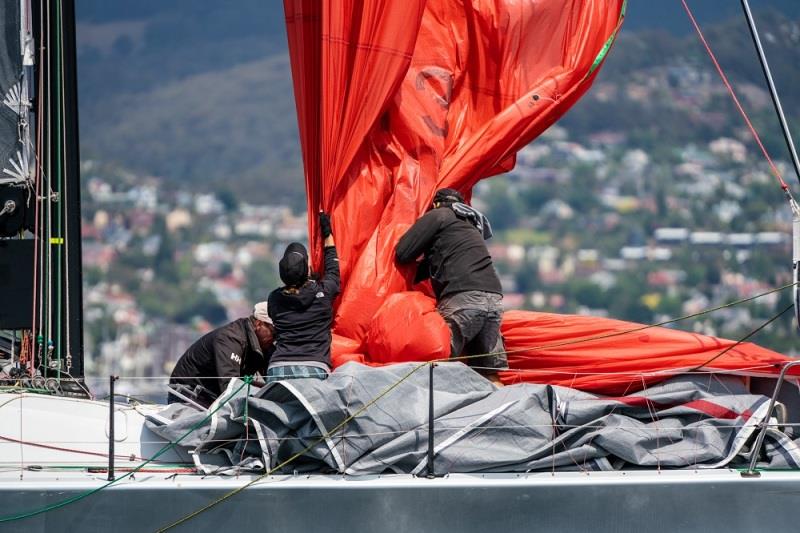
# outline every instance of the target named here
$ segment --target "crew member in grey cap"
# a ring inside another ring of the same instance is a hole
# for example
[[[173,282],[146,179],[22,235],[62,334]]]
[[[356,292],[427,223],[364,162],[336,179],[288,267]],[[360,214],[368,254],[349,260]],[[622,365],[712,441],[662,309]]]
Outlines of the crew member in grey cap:
[[[258,374],[265,376],[269,361],[274,349],[273,341],[274,329],[267,302],[260,302],[255,305],[252,316],[241,318],[208,333],[191,345],[177,362],[170,378],[170,394],[167,402],[193,402],[203,406],[208,406],[225,390],[230,378]]]
[[[268,298],[270,312],[275,328],[275,351],[270,361],[267,377],[267,382],[289,379],[306,378],[325,379],[331,368],[330,353],[333,316],[333,303],[340,290],[339,264],[329,216],[320,212],[320,228],[324,241],[324,275],[319,279],[312,279],[306,249],[301,243],[290,243],[279,263],[280,276],[285,285],[273,291]]]

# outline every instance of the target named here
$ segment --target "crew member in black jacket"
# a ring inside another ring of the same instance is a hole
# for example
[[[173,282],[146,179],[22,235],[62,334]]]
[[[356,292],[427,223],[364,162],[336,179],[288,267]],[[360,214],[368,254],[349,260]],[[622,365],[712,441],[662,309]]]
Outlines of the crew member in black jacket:
[[[482,214],[464,203],[464,197],[455,189],[440,189],[434,197],[432,209],[418,219],[401,238],[396,248],[396,258],[399,263],[411,263],[424,256],[418,268],[416,282],[430,277],[437,300],[437,309],[451,330],[451,356],[489,354],[483,357],[469,358],[464,361],[499,385],[497,370],[508,368],[503,339],[500,333],[502,306],[502,288],[484,240],[491,237],[491,226]]]
[[[170,387],[183,397],[171,393],[168,398],[169,403],[185,401],[185,398],[207,407],[226,389],[230,378],[256,374],[265,375],[271,354],[274,350],[273,342],[274,330],[266,302],[257,303],[252,316],[241,318],[208,333],[190,346],[178,361],[170,377]]]
[[[275,328],[275,351],[272,356],[267,373],[267,382],[308,377],[322,379],[326,378],[331,369],[330,355],[331,339],[331,328],[333,320],[333,303],[340,290],[339,264],[329,216],[320,212],[320,227],[324,242],[324,275],[318,280],[311,277],[306,248],[301,243],[293,243],[288,246],[279,264],[280,278],[286,285],[273,291],[268,297],[269,309]]]

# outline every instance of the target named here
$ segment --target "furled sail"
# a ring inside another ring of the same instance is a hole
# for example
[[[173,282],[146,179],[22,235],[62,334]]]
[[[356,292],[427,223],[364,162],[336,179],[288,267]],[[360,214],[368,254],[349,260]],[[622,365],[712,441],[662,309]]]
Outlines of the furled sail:
[[[2,35],[0,35],[0,96],[2,100],[0,104],[0,183],[23,181],[26,176],[20,176],[22,146],[19,141],[20,135],[19,128],[24,108],[21,104],[23,75],[21,36],[21,13],[19,0],[4,0],[0,5],[0,21],[2,21]]]
[[[352,360],[376,364],[447,357],[449,349],[446,326],[436,313],[429,286],[413,287],[413,268],[398,267],[393,251],[400,236],[428,207],[435,191],[443,186],[459,189],[468,196],[477,181],[514,168],[515,153],[559,119],[588,90],[624,18],[625,0],[458,0],[354,1],[284,0],[305,174],[309,213],[325,210],[332,214],[343,279],[334,336],[334,364]],[[615,389],[642,378],[629,375],[612,383],[592,369],[600,362],[615,361],[615,370],[687,369],[702,364],[715,349],[731,342],[663,329],[643,335],[620,335],[611,340],[574,346],[571,350],[534,349],[544,338],[550,344],[632,327],[622,322],[588,317],[516,313],[506,316],[504,331],[515,372],[505,374],[504,380],[552,381],[561,370],[572,376],[580,374],[582,387],[599,391]],[[725,355],[728,362],[751,365],[748,356],[781,359],[779,354],[742,344]],[[321,252],[315,216],[309,216],[309,234],[318,259]],[[543,378],[534,372],[542,361],[552,371]],[[645,365],[630,366],[645,353],[654,354]]]

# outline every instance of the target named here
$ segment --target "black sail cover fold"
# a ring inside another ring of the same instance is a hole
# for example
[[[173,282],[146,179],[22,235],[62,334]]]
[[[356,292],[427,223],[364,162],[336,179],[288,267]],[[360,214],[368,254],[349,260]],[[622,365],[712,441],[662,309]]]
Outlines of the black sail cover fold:
[[[23,68],[21,50],[21,27],[20,4],[19,0],[0,0],[0,24],[2,24],[2,35],[0,35],[0,183],[7,182],[14,177],[4,170],[16,173],[15,167],[11,160],[17,161],[17,154],[22,148],[19,141],[19,100],[22,88],[21,84]]]

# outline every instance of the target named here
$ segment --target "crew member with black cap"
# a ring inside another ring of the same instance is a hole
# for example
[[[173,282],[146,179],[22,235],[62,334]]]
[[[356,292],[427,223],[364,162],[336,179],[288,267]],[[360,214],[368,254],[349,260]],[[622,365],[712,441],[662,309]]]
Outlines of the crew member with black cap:
[[[437,309],[451,330],[451,356],[488,354],[482,357],[469,358],[464,361],[494,382],[500,384],[496,371],[508,368],[503,339],[500,333],[502,306],[502,288],[484,240],[491,237],[491,227],[488,220],[478,211],[466,204],[461,193],[446,187],[435,194],[431,209],[416,221],[400,239],[396,249],[396,260],[400,263],[411,263],[424,256],[417,270],[416,283],[430,277],[437,300]]]
[[[231,378],[258,374],[265,375],[270,357],[274,349],[273,342],[274,329],[267,302],[256,303],[252,316],[241,318],[208,333],[190,346],[177,362],[170,377],[169,385],[171,390],[168,399],[168,403],[181,402],[193,402],[205,407],[209,406],[226,388]]]
[[[279,263],[280,278],[285,285],[273,291],[268,298],[270,312],[275,328],[275,351],[272,356],[267,373],[267,382],[300,378],[312,378],[325,379],[330,371],[331,328],[333,321],[333,303],[340,290],[339,264],[329,216],[321,212],[319,216],[321,233],[324,239],[324,275],[318,280],[311,278],[307,249],[301,243],[290,243]]]

